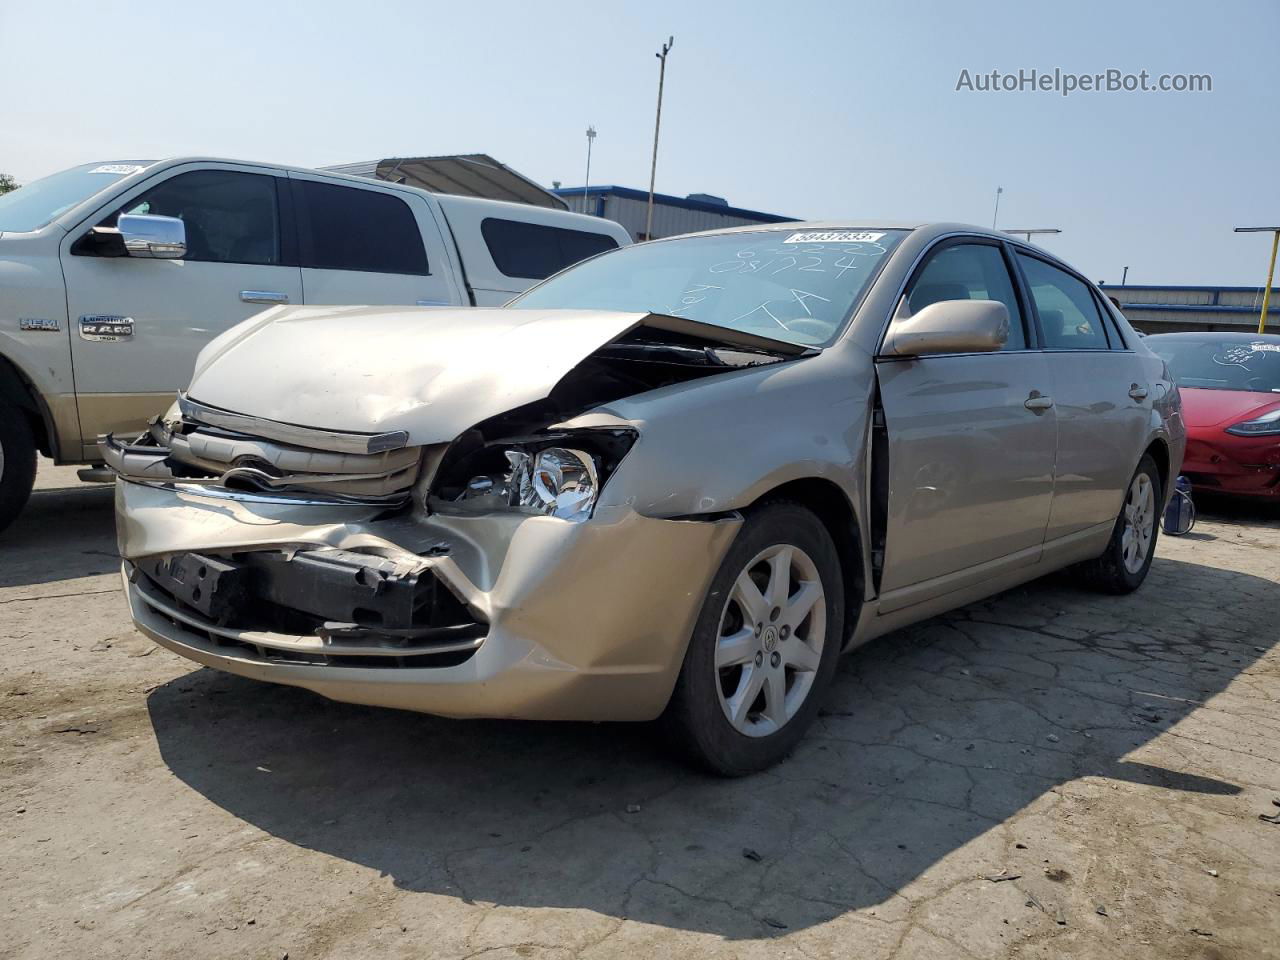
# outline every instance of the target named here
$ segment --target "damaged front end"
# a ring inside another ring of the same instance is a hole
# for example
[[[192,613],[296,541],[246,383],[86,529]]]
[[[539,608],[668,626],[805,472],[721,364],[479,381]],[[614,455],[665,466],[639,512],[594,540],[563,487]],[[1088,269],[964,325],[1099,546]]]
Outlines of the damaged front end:
[[[204,486],[232,491],[301,494],[340,501],[394,504],[405,502],[431,449],[407,447],[407,435],[400,433],[366,434],[318,430],[277,423],[211,407],[181,395],[174,408],[134,441],[125,443],[108,434],[98,443],[108,468],[124,478],[139,482]],[[443,453],[444,445],[436,445],[435,454]]]
[[[357,665],[377,668],[460,663],[478,647],[487,629],[434,572],[435,564],[449,552],[447,542],[415,542],[413,552],[356,546],[348,550],[307,542],[237,543],[235,535],[202,545],[197,529],[189,530],[185,543],[199,548],[137,555],[127,545],[138,518],[121,516],[121,543],[131,595],[147,607],[148,616],[200,637],[212,647],[235,651],[264,663]],[[107,464],[126,484],[174,493],[171,510],[196,500],[218,503],[248,524],[264,522],[274,506],[317,521],[328,515],[371,517],[393,515],[408,508],[415,487],[444,452],[446,444],[408,448],[404,434],[360,434],[315,430],[263,420],[209,407],[182,396],[170,413],[152,423],[146,433],[128,444],[107,436],[99,443]]]
[[[244,675],[305,686],[337,699],[460,716],[515,716],[550,719],[641,719],[657,715],[668,696],[704,591],[740,522],[730,515],[702,521],[644,518],[623,503],[601,508],[601,492],[642,437],[638,426],[601,410],[615,399],[809,355],[812,351],[753,337],[714,338],[688,321],[650,316],[590,352],[529,402],[486,416],[443,443],[435,429],[325,430],[236,412],[187,396],[132,443],[104,437],[101,452],[118,477],[117,499],[126,588],[136,623],[150,637],[190,659]]]

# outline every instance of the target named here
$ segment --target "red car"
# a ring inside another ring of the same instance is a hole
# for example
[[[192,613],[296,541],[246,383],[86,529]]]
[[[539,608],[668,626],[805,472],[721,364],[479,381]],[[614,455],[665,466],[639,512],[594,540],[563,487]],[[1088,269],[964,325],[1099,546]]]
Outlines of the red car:
[[[1142,342],[1166,361],[1180,389],[1187,441],[1183,472],[1197,490],[1243,496],[1280,499],[1280,335],[1214,332],[1153,335]]]

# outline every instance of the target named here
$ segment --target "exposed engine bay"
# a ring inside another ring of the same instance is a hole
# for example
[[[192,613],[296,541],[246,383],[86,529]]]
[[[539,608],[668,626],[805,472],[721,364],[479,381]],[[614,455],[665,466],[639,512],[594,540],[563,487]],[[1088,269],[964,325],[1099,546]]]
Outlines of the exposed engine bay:
[[[405,432],[383,434],[342,432],[282,423],[209,406],[182,394],[174,410],[153,422],[146,433],[128,444],[107,435],[100,444],[109,468],[134,482],[196,486],[227,491],[401,507],[414,498],[420,505],[459,503],[472,510],[503,504],[578,519],[637,438],[634,429],[562,430],[557,425],[610,401],[685,382],[817,354],[815,349],[673,317],[650,315],[582,359],[540,399],[481,421],[448,443],[411,446]]]

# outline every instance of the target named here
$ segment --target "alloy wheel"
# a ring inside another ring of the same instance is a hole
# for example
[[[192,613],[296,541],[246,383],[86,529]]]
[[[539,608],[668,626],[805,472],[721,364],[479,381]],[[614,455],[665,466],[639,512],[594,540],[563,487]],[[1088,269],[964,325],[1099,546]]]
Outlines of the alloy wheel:
[[[1143,472],[1139,472],[1131,483],[1124,506],[1124,526],[1121,542],[1122,559],[1126,570],[1131,574],[1139,572],[1146,562],[1152,543],[1156,514],[1154,486],[1149,476]]]
[[[797,713],[808,696],[820,664],[826,636],[826,603],[824,587],[815,563],[802,549],[790,544],[775,544],[758,553],[743,569],[734,582],[720,618],[715,655],[717,690],[721,707],[733,728],[748,737],[763,737],[775,733]]]

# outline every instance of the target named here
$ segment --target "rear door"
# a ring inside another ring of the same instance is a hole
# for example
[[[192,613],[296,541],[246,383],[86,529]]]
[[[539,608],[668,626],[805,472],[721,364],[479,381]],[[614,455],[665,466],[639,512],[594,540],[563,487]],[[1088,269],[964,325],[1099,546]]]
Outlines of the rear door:
[[[947,300],[990,299],[1005,303],[1011,318],[1011,338],[1002,352],[878,359],[876,368],[888,439],[888,500],[881,608],[884,613],[996,575],[1014,564],[1037,563],[1051,506],[1056,435],[1054,410],[1026,402],[1050,391],[1050,379],[1045,356],[1037,348],[1026,320],[1028,311],[1016,291],[1006,247],[994,239],[965,237],[942,241],[931,250],[908,283],[905,294],[908,309],[914,313],[931,303]]]
[[[301,274],[292,257],[286,220],[281,217],[280,197],[288,181],[261,167],[226,164],[180,166],[137,188],[69,233],[61,245],[61,262],[66,282],[75,382],[84,456],[95,458],[97,434],[141,432],[148,417],[163,412],[190,379],[198,351],[214,336],[275,303],[299,303],[302,299]],[[95,256],[76,242],[95,225],[113,226],[120,212],[160,214],[184,220],[188,252],[182,260]]]
[[[465,302],[443,253],[443,237],[426,201],[400,190],[350,185],[293,171],[290,175],[292,205],[298,227],[297,239],[305,303],[311,304],[364,305],[457,305]]]
[[[1016,258],[1032,301],[1050,370],[1051,390],[1058,427],[1058,454],[1053,504],[1045,540],[1050,541],[1114,521],[1144,445],[1152,412],[1154,386],[1146,381],[1142,363],[1124,340],[1089,282],[1030,251],[1019,250]]]

